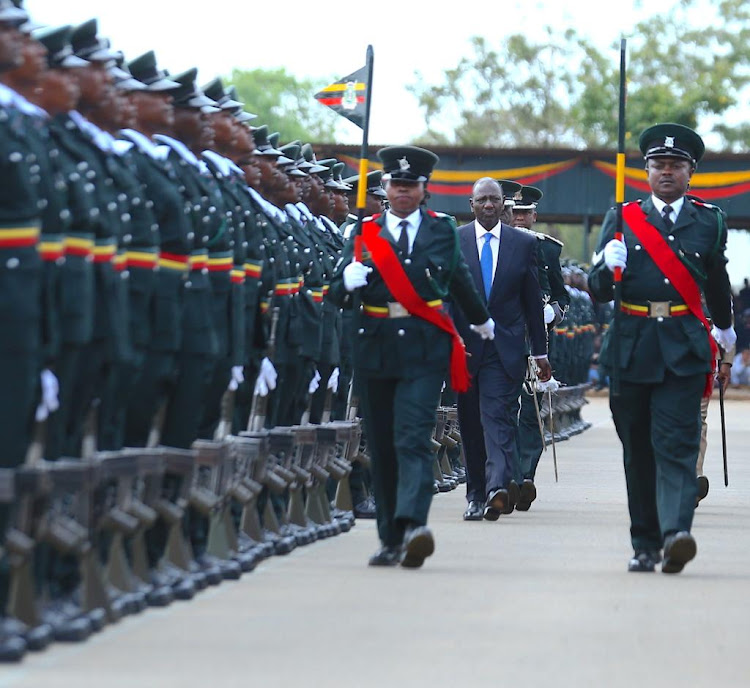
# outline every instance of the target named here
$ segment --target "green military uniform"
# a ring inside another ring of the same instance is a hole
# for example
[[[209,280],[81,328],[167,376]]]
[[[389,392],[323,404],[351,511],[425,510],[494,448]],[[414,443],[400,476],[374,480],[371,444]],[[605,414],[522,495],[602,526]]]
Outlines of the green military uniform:
[[[336,304],[349,307],[360,298],[363,309],[357,316],[354,350],[355,379],[370,450],[379,536],[385,548],[399,548],[407,528],[426,524],[433,493],[433,457],[431,441],[442,384],[447,379],[452,337],[434,325],[418,317],[378,317],[381,313],[389,314],[388,304],[396,301],[378,270],[374,268],[365,285],[353,295],[344,286],[343,270],[353,261],[354,241],[349,239],[332,280],[329,296]],[[490,318],[478,294],[457,244],[457,236],[450,223],[424,210],[418,209],[419,225],[410,252],[399,249],[386,228],[379,234],[392,243],[399,262],[419,296],[429,303],[447,294],[459,304],[472,323],[483,323]],[[386,172],[411,180],[426,180],[433,165],[413,155],[410,147],[383,149],[380,153]],[[384,214],[374,221],[382,227],[387,220]],[[372,261],[364,254],[363,263],[372,268]]]
[[[197,437],[207,391],[212,378],[219,349],[219,339],[214,316],[214,291],[208,268],[209,260],[208,243],[218,229],[222,219],[216,206],[211,206],[200,178],[199,161],[184,144],[170,137],[157,135],[156,139],[168,147],[167,161],[171,163],[180,182],[179,188],[185,203],[191,210],[189,216],[191,227],[187,236],[191,251],[188,271],[183,283],[182,340],[174,386],[170,389],[161,440],[165,445],[188,448]],[[217,293],[216,299],[228,299],[230,269],[233,263],[231,251],[222,251],[215,257],[217,270],[226,278],[226,291]],[[209,214],[209,207],[213,207],[213,212]],[[221,334],[226,335],[226,327]],[[226,346],[226,338],[221,342]]]
[[[0,92],[0,161],[3,183],[0,190],[0,274],[3,324],[0,330],[0,359],[4,392],[0,407],[0,436],[3,448],[1,467],[14,467],[23,462],[29,440],[41,358],[41,307],[42,265],[38,246],[40,231],[40,214],[43,207],[39,202],[38,186],[33,180],[34,149],[28,144],[29,124],[24,115],[11,105],[9,92],[3,86]]]
[[[125,211],[118,203],[118,195],[111,172],[113,153],[101,147],[101,143],[95,140],[91,124],[77,113],[59,118],[60,143],[77,162],[78,172],[84,180],[84,191],[93,194],[95,207],[89,212],[94,245],[87,259],[93,263],[94,280],[93,317],[91,339],[84,344],[75,373],[70,414],[65,428],[65,452],[72,456],[80,456],[84,420],[93,398],[99,395],[113,363],[121,363],[129,357],[129,341],[125,318],[118,296],[119,277],[114,268],[113,262],[122,233],[122,215]]]
[[[623,449],[631,524],[631,536],[636,555],[641,551],[659,552],[665,537],[690,530],[697,496],[696,467],[700,436],[700,396],[712,367],[709,336],[699,320],[685,308],[682,296],[659,268],[627,223],[622,223],[628,262],[622,274],[622,309],[604,337],[600,360],[611,376],[616,369],[620,378],[620,395],[610,395],[610,406]],[[665,203],[654,195],[640,203],[648,223],[656,228],[668,246],[685,266],[702,291],[715,324],[720,328],[731,328],[731,298],[725,258],[726,230],[720,209],[682,197],[671,203],[681,205],[671,227],[656,208]],[[658,125],[645,131],[641,137],[641,149],[651,165],[651,158],[676,158],[689,161],[693,169],[704,147],[696,133],[679,125]],[[616,212],[613,208],[605,217],[589,280],[590,290],[599,301],[611,301],[614,293],[613,273],[604,261],[605,248],[615,236]],[[646,569],[636,566],[630,570],[653,570],[654,558]],[[665,567],[669,560],[668,545],[665,549]],[[664,570],[681,571],[683,560],[678,567]],[[617,340],[619,351],[612,344]]]
[[[4,382],[0,394],[0,441],[3,451],[0,468],[12,469],[24,462],[33,422],[42,347],[42,263],[38,249],[41,210],[38,185],[32,178],[38,173],[33,170],[35,149],[28,144],[29,120],[14,104],[16,93],[0,84],[0,173],[3,181],[0,185],[0,319],[0,373]],[[14,661],[20,659],[27,649],[27,643],[15,629],[5,628],[5,612],[8,589],[8,562],[4,554],[0,559],[0,659]],[[0,5],[0,20],[3,24],[3,57],[10,63],[12,39],[6,23],[18,26],[27,18],[24,12],[13,7],[10,2],[2,1]],[[0,507],[0,550],[5,542],[6,529],[10,521],[11,505],[3,503]],[[1,68],[9,68],[11,64],[3,64]]]
[[[143,366],[133,383],[127,411],[125,437],[127,446],[145,446],[155,413],[175,375],[177,355],[182,345],[181,322],[184,296],[183,285],[188,267],[191,244],[188,237],[192,229],[189,219],[190,208],[186,206],[178,188],[180,183],[175,171],[148,138],[132,129],[121,133],[135,144],[132,153],[147,201],[151,203],[156,221],[158,245],[151,249],[142,246],[128,253],[128,268],[133,286],[131,293],[131,311],[140,314],[135,331],[136,350],[143,356]]]
[[[154,264],[158,250],[158,226],[153,210],[154,204],[144,192],[139,176],[133,142],[118,140],[111,143],[116,154],[112,159],[110,168],[121,206],[122,235],[113,266],[120,275],[120,297],[123,302],[122,310],[132,348],[129,358],[115,365],[109,383],[102,396],[99,411],[99,449],[121,449],[124,445],[126,414],[134,382],[141,373],[151,332],[151,312],[156,282]]]

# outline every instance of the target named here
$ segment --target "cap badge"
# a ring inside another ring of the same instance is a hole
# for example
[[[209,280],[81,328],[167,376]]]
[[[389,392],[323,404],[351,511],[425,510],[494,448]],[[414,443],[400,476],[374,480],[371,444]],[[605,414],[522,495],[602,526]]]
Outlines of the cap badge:
[[[410,169],[410,164],[407,158],[405,157],[404,157],[397,160],[398,163],[401,171],[409,171]]]
[[[667,136],[666,135],[664,144],[665,148],[674,148],[675,142],[675,138],[672,136]]]
[[[513,197],[513,200],[516,201],[522,201],[522,194],[521,190],[517,190],[519,191],[516,191]]]
[[[352,81],[348,81],[345,87],[345,91],[342,97],[342,102],[341,104],[344,109],[351,111],[357,108],[356,82]]]

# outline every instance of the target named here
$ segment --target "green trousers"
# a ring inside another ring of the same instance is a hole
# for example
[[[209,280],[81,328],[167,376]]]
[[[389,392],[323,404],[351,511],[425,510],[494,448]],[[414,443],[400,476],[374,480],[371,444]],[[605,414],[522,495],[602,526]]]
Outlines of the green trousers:
[[[535,474],[544,446],[539,430],[539,425],[533,397],[522,390],[520,397],[520,410],[518,422],[517,445],[519,456],[522,478],[534,480]],[[543,393],[536,393],[540,410],[542,405]]]
[[[701,427],[700,404],[706,375],[701,374],[681,377],[667,372],[663,381],[655,384],[642,384],[620,381],[620,394],[616,397],[610,396],[610,406],[618,435],[622,443],[631,525],[631,538],[634,549],[661,549],[665,536],[676,531],[690,531],[697,495],[696,465],[699,448]]]
[[[431,442],[444,374],[438,372],[426,374],[414,379],[382,379],[359,376],[358,389],[368,445],[371,456],[372,483],[376,506],[378,533],[383,544],[387,546],[401,545],[405,527],[411,523],[418,525],[426,524],[433,493],[433,463],[435,459]]]

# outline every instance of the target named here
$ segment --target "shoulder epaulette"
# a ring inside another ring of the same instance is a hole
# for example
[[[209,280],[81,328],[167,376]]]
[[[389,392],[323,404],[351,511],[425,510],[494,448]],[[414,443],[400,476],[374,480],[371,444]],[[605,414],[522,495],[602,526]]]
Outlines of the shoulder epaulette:
[[[719,212],[723,212],[720,207],[710,203],[704,201],[700,201],[694,198],[689,198],[688,200],[695,205],[707,208],[707,209],[714,210]]]
[[[547,240],[557,244],[562,247],[564,247],[564,243],[560,240],[550,235],[545,234],[540,232],[535,232],[537,236],[540,240]]]
[[[542,238],[538,233],[534,231],[524,227],[517,226],[512,228],[525,233],[526,233],[533,236],[539,240]]]
[[[639,205],[643,202],[642,199],[635,199],[637,200],[626,202],[622,205],[624,206],[627,205],[634,203]],[[614,206],[613,209],[615,208]]]

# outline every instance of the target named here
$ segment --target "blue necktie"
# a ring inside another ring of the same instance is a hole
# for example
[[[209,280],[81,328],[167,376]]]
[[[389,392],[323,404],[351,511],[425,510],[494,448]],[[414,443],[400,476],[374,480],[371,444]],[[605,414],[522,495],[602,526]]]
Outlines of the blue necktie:
[[[484,244],[481,251],[480,262],[485,293],[487,301],[489,300],[493,277],[493,258],[490,243],[492,236],[491,232],[487,232],[484,236]]]

